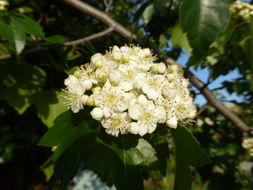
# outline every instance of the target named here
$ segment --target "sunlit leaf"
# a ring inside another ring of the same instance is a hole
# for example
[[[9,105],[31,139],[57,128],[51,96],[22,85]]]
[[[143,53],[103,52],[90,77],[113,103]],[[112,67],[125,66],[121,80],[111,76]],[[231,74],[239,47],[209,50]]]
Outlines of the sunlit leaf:
[[[193,53],[199,56],[203,56],[211,43],[212,43],[219,34],[225,30],[228,24],[230,16],[229,7],[229,1],[227,0],[181,0],[182,4],[180,11],[180,23],[182,27],[184,32],[186,32],[191,46],[193,49]]]
[[[36,93],[39,92],[45,83],[46,78],[46,74],[43,70],[38,67],[29,65],[25,63],[13,63],[9,64],[5,63],[0,65],[0,87],[1,91],[0,95],[0,99],[4,99],[20,113],[20,114],[24,112],[29,105],[30,105],[32,96]]]
[[[44,90],[39,93],[36,94],[33,98],[33,104],[36,105],[38,111],[38,115],[46,126],[48,127],[52,127],[53,126],[53,122],[57,116],[58,116],[62,113],[67,110],[67,106],[65,105],[65,101],[63,97],[63,93],[59,91],[49,90]]]
[[[179,46],[181,48],[185,48],[187,54],[190,54],[192,50],[191,45],[190,47],[189,42],[185,33],[184,34],[180,26],[176,25],[176,26],[172,28],[171,35],[171,41],[174,46]]]

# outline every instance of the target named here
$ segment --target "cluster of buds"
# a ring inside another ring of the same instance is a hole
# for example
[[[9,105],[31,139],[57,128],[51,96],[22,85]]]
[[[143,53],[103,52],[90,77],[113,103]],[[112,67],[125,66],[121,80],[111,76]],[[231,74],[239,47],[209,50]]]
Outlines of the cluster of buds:
[[[0,0],[0,11],[6,10],[6,6],[10,5],[8,4],[10,3],[6,0]]]
[[[84,65],[72,75],[69,75],[65,82],[66,88],[65,90],[66,94],[65,98],[68,106],[75,113],[87,106],[92,106],[94,107],[90,115],[96,120],[100,121],[107,133],[116,136],[129,133],[138,134],[142,136],[148,133],[152,133],[156,128],[158,123],[163,123],[172,128],[176,128],[178,121],[182,121],[186,122],[194,117],[196,112],[195,106],[192,101],[188,88],[188,81],[183,76],[182,72],[177,65],[166,66],[163,62],[157,63],[157,59],[153,55],[149,48],[143,49],[137,46],[125,46],[119,47],[115,46],[104,54],[97,53],[91,57],[91,62]]]
[[[248,3],[239,1],[235,1],[237,2],[232,3],[230,7],[231,12],[232,14],[232,18],[238,20],[245,22],[249,22],[253,21],[253,5],[251,5]]]
[[[248,139],[244,139],[242,144],[243,148],[248,149],[246,150],[250,150],[249,151],[250,156],[253,156],[253,138],[246,138]]]

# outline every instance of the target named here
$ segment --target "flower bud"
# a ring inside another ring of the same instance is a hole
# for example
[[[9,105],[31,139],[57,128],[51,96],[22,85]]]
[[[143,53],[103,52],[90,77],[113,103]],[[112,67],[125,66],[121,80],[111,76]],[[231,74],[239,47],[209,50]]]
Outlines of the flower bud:
[[[99,80],[103,82],[105,82],[107,80],[108,74],[106,72],[103,72],[99,73],[97,77],[98,79]]]
[[[93,93],[96,94],[101,92],[102,88],[100,87],[96,87],[94,88],[93,89]]]
[[[90,80],[85,80],[81,82],[82,86],[85,90],[90,90],[91,89],[93,84],[92,83]]]
[[[103,63],[102,60],[98,60],[94,62],[94,63],[95,68],[99,69],[97,68],[102,68],[103,67]]]
[[[86,105],[91,106],[95,106],[95,101],[93,97],[91,96],[89,96],[86,101]]]
[[[173,72],[178,72],[178,66],[176,65],[171,65],[170,67],[170,71]]]
[[[122,57],[121,53],[119,52],[113,52],[113,59],[116,60],[120,60]]]
[[[166,77],[169,82],[172,82],[174,79],[175,78],[173,74],[168,74]]]
[[[101,120],[103,117],[103,110],[100,108],[97,107],[93,109],[90,113],[92,117],[96,120]]]
[[[158,67],[155,63],[155,65],[153,65],[150,67],[150,71],[153,72],[157,73],[156,72],[158,71]]]
[[[120,82],[121,78],[121,73],[118,71],[112,71],[109,75],[109,79],[111,83],[111,84],[116,85]]]
[[[89,96],[85,95],[82,95],[81,100],[83,102],[81,103],[85,105]]]
[[[157,66],[157,72],[160,74],[164,74],[166,70],[166,67],[164,63],[159,63]]]
[[[74,76],[78,79],[80,79],[82,75],[81,76],[81,71],[79,70],[74,72]]]
[[[94,63],[98,60],[99,60],[104,56],[100,53],[98,53],[94,54],[91,58],[91,62]]]
[[[54,146],[51,148],[52,152],[55,152],[58,147],[59,146]]]
[[[151,52],[149,48],[144,48],[146,49],[140,50],[139,55],[141,57],[146,57],[151,56]]]

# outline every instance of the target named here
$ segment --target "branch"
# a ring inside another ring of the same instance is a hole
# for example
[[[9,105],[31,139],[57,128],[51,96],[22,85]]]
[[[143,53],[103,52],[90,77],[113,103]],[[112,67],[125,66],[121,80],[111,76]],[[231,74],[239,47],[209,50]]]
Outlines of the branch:
[[[105,11],[104,11],[107,15],[108,13],[112,3],[112,0],[110,0],[108,3],[107,0],[103,0],[105,7]]]
[[[93,34],[89,36],[76,40],[63,43],[64,46],[72,46],[77,45],[86,41],[89,41],[103,36],[107,34],[112,32],[113,30],[113,28],[111,27],[101,32]]]
[[[86,3],[79,0],[62,0],[62,1],[80,11],[96,18],[101,21],[105,24],[111,27],[119,34],[125,38],[129,40],[133,40],[142,45],[151,46],[150,44],[145,44],[145,43],[142,39],[138,39],[136,35],[132,34],[129,30],[117,22],[101,11],[91,6]],[[203,82],[201,81],[189,71],[186,71],[186,74],[193,85],[200,90],[211,105],[215,108],[228,119],[236,126],[243,131],[248,131],[252,129],[246,125],[239,117],[228,109],[218,100],[216,98]],[[163,55],[156,49],[152,48],[157,55],[164,60],[165,63],[170,64],[175,64],[179,66],[179,67],[183,69],[181,65],[180,65],[174,60],[168,57]]]
[[[60,44],[56,44],[49,47],[46,47],[40,46],[26,50],[21,53],[21,55],[25,55],[32,54],[47,50],[54,47],[67,46],[74,46],[82,43],[88,41],[101,37],[107,34],[112,32],[113,30],[113,28],[109,27],[109,28],[105,30],[91,35],[77,40],[65,42]],[[17,56],[14,54],[9,54],[5,55],[1,55],[0,57],[0,60],[3,60],[11,58]]]
[[[208,108],[209,104],[208,103],[204,105],[203,105],[196,114],[194,118],[196,119],[197,118]]]
[[[105,24],[111,27],[118,33],[129,40],[137,39],[137,36],[133,34],[123,26],[118,23],[111,18],[107,15],[101,11],[91,6],[86,3],[79,0],[61,0],[64,2],[77,9],[82,12],[94,17],[101,21]]]

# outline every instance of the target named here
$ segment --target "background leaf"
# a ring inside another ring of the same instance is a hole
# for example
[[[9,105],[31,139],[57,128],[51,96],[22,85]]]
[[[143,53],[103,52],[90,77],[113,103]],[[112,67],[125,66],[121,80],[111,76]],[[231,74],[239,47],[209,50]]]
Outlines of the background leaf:
[[[175,46],[179,46],[181,48],[185,48],[187,54],[190,54],[192,50],[192,49],[187,38],[187,35],[184,33],[183,32],[180,26],[178,25],[177,25],[173,27],[171,33],[171,39],[170,39],[174,47]]]
[[[28,108],[32,100],[32,96],[36,93],[40,91],[45,83],[46,77],[46,73],[40,68],[36,66],[32,66],[25,63],[9,63],[8,62],[0,64],[0,87],[2,90],[0,94],[0,99],[5,99],[11,105],[21,114]]]
[[[0,36],[4,39],[8,41],[11,47],[14,51],[16,54],[20,54],[21,52],[24,48],[26,43],[26,35],[28,34],[32,34],[41,38],[45,37],[44,36],[44,33],[42,27],[35,21],[29,17],[26,16],[21,14],[13,13],[8,13],[4,14],[0,14],[0,28],[1,28],[0,32]]]
[[[173,138],[174,138],[176,153],[176,166],[175,183],[174,190],[190,190],[191,188],[191,173],[190,166],[199,167],[203,166],[207,164],[211,164],[212,162],[204,151],[204,150],[200,148],[200,146],[198,142],[188,130],[183,127],[178,126],[176,129],[171,130]]]
[[[193,53],[198,56],[203,56],[211,43],[212,43],[219,34],[225,30],[228,24],[230,16],[229,7],[229,1],[227,0],[219,1],[221,0],[181,0],[182,4],[180,10],[180,23],[183,29],[183,31],[187,33],[187,36],[190,42],[190,44],[193,49]]]
[[[88,121],[84,119],[80,120],[75,117],[74,115],[67,111],[57,117],[54,123],[54,126],[48,130],[46,134],[42,137],[38,145],[47,146],[55,146],[57,147],[52,157],[54,164],[54,177],[62,182],[62,186],[65,187],[69,181],[73,178],[80,163],[81,155],[82,153],[87,151],[92,148],[95,142],[97,136],[98,130],[98,123],[93,120]],[[75,118],[75,122],[74,123],[72,118]],[[78,124],[76,126],[76,121]]]
[[[49,90],[43,90],[35,95],[32,100],[35,105],[36,105],[38,113],[38,115],[44,124],[49,128],[53,126],[53,122],[57,116],[58,116],[62,113],[67,110],[67,107],[64,100],[63,93],[59,91]]]

